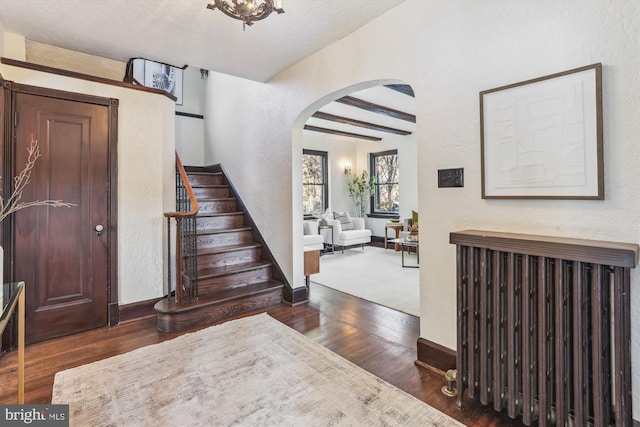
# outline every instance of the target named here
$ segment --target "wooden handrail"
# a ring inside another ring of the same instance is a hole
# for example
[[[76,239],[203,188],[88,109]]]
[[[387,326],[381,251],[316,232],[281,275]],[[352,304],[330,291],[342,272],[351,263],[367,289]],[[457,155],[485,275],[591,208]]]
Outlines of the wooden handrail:
[[[192,206],[191,211],[187,212],[168,212],[164,213],[164,217],[181,218],[189,217],[194,216],[198,213],[199,209],[199,205],[192,188],[190,184],[185,170],[181,162],[178,154],[176,152],[176,166],[183,182],[188,195]]]

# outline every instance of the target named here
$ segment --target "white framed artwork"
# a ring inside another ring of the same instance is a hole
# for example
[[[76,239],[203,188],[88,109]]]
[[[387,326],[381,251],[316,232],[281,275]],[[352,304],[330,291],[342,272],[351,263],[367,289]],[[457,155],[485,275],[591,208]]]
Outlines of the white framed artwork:
[[[604,184],[602,130],[602,67],[600,63],[480,92],[482,192],[483,198],[604,199]]]

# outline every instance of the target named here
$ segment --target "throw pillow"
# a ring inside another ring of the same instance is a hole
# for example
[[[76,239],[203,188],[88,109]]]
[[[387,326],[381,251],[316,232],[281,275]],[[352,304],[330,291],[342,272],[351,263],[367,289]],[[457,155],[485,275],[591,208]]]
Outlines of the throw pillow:
[[[353,224],[350,217],[349,217],[348,213],[340,213],[334,212],[334,219],[338,220],[340,222],[342,230],[349,230],[353,229]]]
[[[412,226],[417,226],[418,224],[418,212],[412,210]]]

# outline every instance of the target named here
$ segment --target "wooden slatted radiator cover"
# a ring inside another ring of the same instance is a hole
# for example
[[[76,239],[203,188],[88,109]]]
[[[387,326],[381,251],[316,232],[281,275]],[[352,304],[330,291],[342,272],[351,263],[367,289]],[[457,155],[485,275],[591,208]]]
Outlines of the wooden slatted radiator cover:
[[[634,244],[487,231],[469,230],[450,233],[450,242],[457,247],[457,368],[458,406],[462,407],[464,390],[473,399],[507,413],[511,418],[522,417],[523,424],[582,426],[632,426],[630,332],[630,271],[638,262],[639,246]]]

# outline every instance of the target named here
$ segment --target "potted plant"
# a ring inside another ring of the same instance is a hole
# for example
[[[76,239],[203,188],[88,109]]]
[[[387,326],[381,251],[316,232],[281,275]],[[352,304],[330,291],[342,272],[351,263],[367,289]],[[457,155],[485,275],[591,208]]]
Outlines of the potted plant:
[[[369,177],[366,171],[362,171],[360,175],[355,175],[348,183],[348,192],[355,205],[357,211],[360,217],[364,218],[368,200],[370,196],[374,195],[374,177]]]

